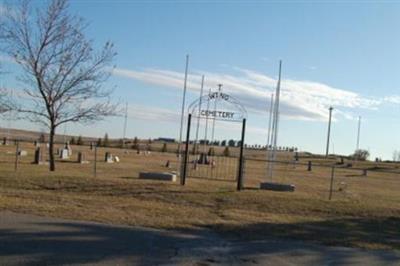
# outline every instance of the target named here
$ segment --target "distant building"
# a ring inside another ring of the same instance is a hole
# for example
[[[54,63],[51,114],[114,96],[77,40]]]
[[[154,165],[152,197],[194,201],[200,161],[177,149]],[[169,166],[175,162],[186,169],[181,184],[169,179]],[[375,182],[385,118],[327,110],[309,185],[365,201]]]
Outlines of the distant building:
[[[155,140],[157,141],[170,143],[174,143],[175,141],[175,139],[173,138],[164,138],[162,137]]]

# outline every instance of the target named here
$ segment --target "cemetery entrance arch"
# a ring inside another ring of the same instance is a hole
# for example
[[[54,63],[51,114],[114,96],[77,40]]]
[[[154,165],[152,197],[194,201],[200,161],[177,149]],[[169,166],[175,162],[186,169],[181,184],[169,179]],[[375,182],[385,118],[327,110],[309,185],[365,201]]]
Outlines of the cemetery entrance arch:
[[[216,92],[210,92],[191,103],[188,108],[188,116],[186,137],[184,153],[181,170],[181,185],[185,185],[186,178],[196,178],[236,182],[238,191],[243,188],[243,170],[244,166],[243,153],[247,113],[242,104],[233,97],[220,91],[220,89]],[[241,132],[239,141],[232,143],[223,143],[215,138],[215,128],[223,124],[225,130],[231,131],[236,129]]]

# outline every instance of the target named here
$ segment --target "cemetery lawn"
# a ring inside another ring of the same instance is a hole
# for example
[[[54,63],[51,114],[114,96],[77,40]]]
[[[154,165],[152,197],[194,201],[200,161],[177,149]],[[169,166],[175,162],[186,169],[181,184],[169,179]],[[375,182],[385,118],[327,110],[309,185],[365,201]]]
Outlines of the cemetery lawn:
[[[33,149],[26,143],[29,156],[22,157],[16,173],[14,170],[13,153],[14,146],[0,147],[0,210],[62,218],[176,230],[212,230],[227,238],[243,240],[254,240],[270,238],[283,238],[310,241],[330,245],[358,247],[369,249],[400,249],[400,176],[383,176],[371,174],[367,177],[350,177],[354,182],[347,191],[336,190],[332,200],[328,200],[327,194],[329,181],[329,169],[314,169],[312,175],[302,178],[307,173],[303,168],[287,171],[292,183],[296,184],[296,192],[291,193],[264,191],[256,189],[260,180],[251,179],[253,167],[247,171],[246,190],[237,193],[234,183],[192,179],[187,180],[185,188],[176,183],[142,180],[136,178],[141,170],[165,171],[165,160],[175,160],[174,154],[154,153],[147,156],[132,153],[127,154],[118,149],[107,149],[121,158],[121,163],[107,164],[99,161],[97,177],[93,177],[93,163],[81,165],[73,162],[76,158],[62,162],[57,162],[57,170],[54,174],[49,172],[46,165],[31,165]],[[88,153],[87,160],[92,160],[88,147],[73,147],[74,154],[80,149]],[[101,150],[98,158],[103,158],[105,150]]]

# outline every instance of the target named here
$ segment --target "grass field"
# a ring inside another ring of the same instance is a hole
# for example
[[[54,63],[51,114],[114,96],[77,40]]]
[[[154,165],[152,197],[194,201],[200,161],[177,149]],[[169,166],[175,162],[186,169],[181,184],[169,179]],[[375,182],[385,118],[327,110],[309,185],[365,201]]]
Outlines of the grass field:
[[[73,156],[70,160],[57,163],[57,172],[49,173],[47,165],[32,165],[34,148],[32,144],[26,143],[21,147],[29,152],[28,156],[20,158],[18,171],[14,172],[15,145],[0,146],[0,210],[9,210],[17,212],[118,224],[136,225],[175,230],[197,230],[212,229],[231,239],[260,239],[272,237],[280,237],[313,241],[334,245],[354,246],[371,249],[400,249],[400,176],[397,172],[397,165],[379,165],[369,162],[353,162],[353,168],[336,168],[332,200],[328,200],[331,168],[325,167],[334,163],[335,159],[327,160],[319,158],[302,158],[298,165],[291,164],[278,164],[272,181],[294,184],[297,190],[292,193],[265,191],[257,189],[260,181],[265,181],[266,163],[259,160],[247,160],[245,171],[245,190],[240,192],[235,191],[236,186],[234,182],[225,182],[188,178],[187,185],[183,187],[176,183],[141,180],[137,178],[139,171],[167,171],[176,170],[178,160],[174,154],[153,152],[148,155],[138,155],[134,150],[110,149],[100,148],[98,152],[98,166],[97,177],[93,177],[93,153],[87,146],[73,146]],[[107,164],[103,162],[105,150],[121,157],[121,163]],[[74,162],[79,150],[84,151],[90,163],[81,165]],[[265,151],[246,151],[246,157],[255,159],[265,158]],[[360,168],[387,168],[388,173],[369,171],[367,176],[363,176]],[[314,166],[310,173],[304,164],[311,159],[315,165],[320,164],[326,166]],[[292,155],[283,152],[278,159],[292,162]],[[164,167],[167,160],[171,161],[172,170]],[[221,168],[218,173],[228,170]]]

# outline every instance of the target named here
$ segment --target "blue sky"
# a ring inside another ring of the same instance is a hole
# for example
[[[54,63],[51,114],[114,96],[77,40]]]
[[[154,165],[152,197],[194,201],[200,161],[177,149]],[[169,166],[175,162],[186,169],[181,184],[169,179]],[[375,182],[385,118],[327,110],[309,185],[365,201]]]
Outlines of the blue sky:
[[[86,19],[90,24],[86,34],[99,46],[107,40],[114,42],[118,55],[115,61],[116,68],[111,78],[104,86],[115,86],[114,99],[129,103],[128,137],[178,137],[179,118],[186,54],[190,54],[188,104],[198,97],[200,76],[205,74],[206,88],[216,89],[218,83],[224,84],[223,91],[234,96],[245,105],[249,114],[248,121],[247,142],[265,144],[268,121],[269,97],[275,87],[279,60],[283,59],[283,71],[280,132],[278,142],[282,146],[297,146],[304,150],[324,154],[326,138],[328,106],[335,107],[331,150],[336,153],[349,154],[354,151],[356,144],[357,116],[362,115],[361,148],[369,149],[373,157],[391,158],[394,149],[400,149],[399,132],[400,74],[400,35],[398,31],[400,27],[400,3],[302,3],[220,2],[187,3],[180,1],[167,3],[156,1],[150,3],[129,1],[71,1],[70,10]],[[112,118],[94,125],[68,125],[66,133],[96,136],[101,137],[106,132],[113,137],[121,138],[123,130],[123,118]],[[17,89],[19,85],[14,77],[18,70],[14,65],[3,58],[3,66],[13,73],[1,78],[0,85]],[[216,134],[219,139],[239,139],[240,130],[225,124],[218,124]],[[21,128],[41,129],[26,122],[8,122],[3,120],[3,124]],[[36,1],[34,5],[41,6],[42,2]]]

